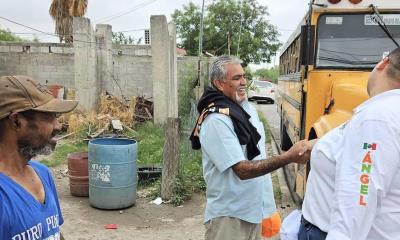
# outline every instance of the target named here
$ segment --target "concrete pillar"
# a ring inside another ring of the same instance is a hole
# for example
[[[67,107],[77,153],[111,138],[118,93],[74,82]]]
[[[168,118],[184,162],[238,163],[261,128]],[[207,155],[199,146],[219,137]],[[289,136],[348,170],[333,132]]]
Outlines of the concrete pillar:
[[[169,54],[170,42],[168,29],[166,17],[163,15],[156,15],[151,17],[151,40],[152,68],[153,95],[154,107],[154,123],[166,123],[168,115],[168,96],[169,84],[168,84],[170,76],[169,67],[170,56]]]
[[[118,86],[113,79],[114,75],[113,69],[112,46],[112,26],[104,24],[96,24],[96,32],[95,37],[96,35],[97,53],[97,72],[98,80],[100,87],[100,91],[107,89],[112,89],[111,93],[121,93],[120,89]]]
[[[177,64],[176,41],[176,29],[175,24],[171,23],[168,24],[169,36],[169,40],[170,44],[169,49],[169,57],[170,55],[169,64],[169,69],[170,73],[169,82],[169,92],[168,117],[173,118],[178,118],[178,91],[177,68]]]
[[[86,110],[90,110],[94,108],[99,94],[99,90],[96,71],[96,53],[95,49],[96,45],[95,36],[89,19],[86,18],[74,17],[73,22],[74,55],[75,81],[75,87],[77,91],[76,97],[81,107]]]

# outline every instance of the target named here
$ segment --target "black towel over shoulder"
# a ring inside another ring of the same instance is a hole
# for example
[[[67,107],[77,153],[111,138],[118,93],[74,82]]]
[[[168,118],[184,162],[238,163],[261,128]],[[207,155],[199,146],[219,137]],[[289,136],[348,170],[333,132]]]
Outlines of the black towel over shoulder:
[[[241,145],[246,145],[247,155],[248,160],[251,160],[260,154],[260,150],[258,149],[257,144],[261,137],[256,128],[249,122],[250,116],[241,106],[224,95],[220,92],[210,87],[208,87],[202,96],[198,104],[197,109],[200,115],[197,120],[196,125],[193,130],[190,139],[192,143],[192,148],[197,150],[201,148],[199,137],[200,128],[202,123],[207,116],[212,113],[221,113],[227,115],[232,119],[234,130],[237,135]]]

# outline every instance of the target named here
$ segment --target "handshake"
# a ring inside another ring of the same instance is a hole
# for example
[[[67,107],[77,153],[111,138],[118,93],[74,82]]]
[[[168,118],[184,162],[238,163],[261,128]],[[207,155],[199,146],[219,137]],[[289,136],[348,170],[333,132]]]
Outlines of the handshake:
[[[318,139],[315,139],[311,140],[302,140],[296,143],[286,152],[282,154],[283,158],[288,160],[289,163],[297,163],[304,164],[308,162],[310,158],[311,152],[312,149],[317,140]]]

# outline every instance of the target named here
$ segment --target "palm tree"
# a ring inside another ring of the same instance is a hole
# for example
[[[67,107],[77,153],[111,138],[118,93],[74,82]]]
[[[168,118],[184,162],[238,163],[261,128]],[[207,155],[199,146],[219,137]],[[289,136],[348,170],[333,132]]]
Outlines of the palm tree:
[[[51,16],[55,22],[55,31],[59,36],[61,43],[63,40],[67,43],[73,42],[72,29],[73,17],[82,17],[86,12],[87,8],[88,0],[53,0],[49,10]]]

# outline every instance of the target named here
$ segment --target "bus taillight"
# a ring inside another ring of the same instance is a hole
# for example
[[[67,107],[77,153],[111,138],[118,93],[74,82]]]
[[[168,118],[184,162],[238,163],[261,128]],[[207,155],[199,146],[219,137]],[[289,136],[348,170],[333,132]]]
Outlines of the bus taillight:
[[[360,3],[362,0],[349,0],[351,3],[356,4]]]
[[[327,0],[330,2],[328,3],[335,4],[336,4],[340,2],[342,0]]]

